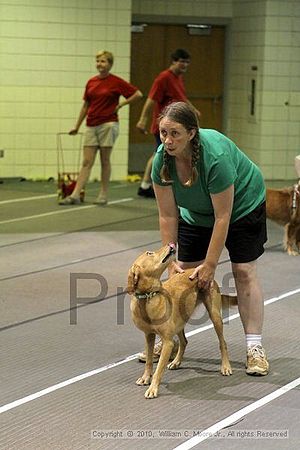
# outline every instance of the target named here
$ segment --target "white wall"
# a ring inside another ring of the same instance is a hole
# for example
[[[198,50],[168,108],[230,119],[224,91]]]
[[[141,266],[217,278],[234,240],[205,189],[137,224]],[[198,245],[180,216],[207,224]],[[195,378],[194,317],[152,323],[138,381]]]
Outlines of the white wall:
[[[23,176],[27,178],[45,178],[57,176],[57,166],[56,133],[69,131],[75,123],[81,106],[84,87],[87,80],[97,73],[95,67],[95,53],[101,49],[112,51],[115,57],[115,62],[112,72],[128,80],[130,71],[130,48],[131,0],[0,0],[0,77],[0,148],[5,150],[5,157],[0,160],[0,176],[5,177]],[[114,149],[112,158],[113,166],[112,179],[123,179],[127,174],[128,134],[128,108],[123,108],[120,113],[121,132]],[[65,145],[72,148],[74,140],[70,137],[70,141],[65,141]],[[93,171],[93,176],[99,176],[99,164]]]

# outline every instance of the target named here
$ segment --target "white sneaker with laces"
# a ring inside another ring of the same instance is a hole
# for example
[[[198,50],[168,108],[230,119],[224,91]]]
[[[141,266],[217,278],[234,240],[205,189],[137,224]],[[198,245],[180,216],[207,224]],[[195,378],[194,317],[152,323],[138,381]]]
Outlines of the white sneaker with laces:
[[[162,341],[160,340],[155,344],[153,354],[153,362],[158,362],[161,353],[162,347]],[[170,356],[170,360],[173,360],[175,357],[177,353],[179,347],[179,343],[178,340],[174,340],[174,346],[173,348]],[[144,350],[143,352],[139,353],[138,358],[140,362],[146,362],[146,354]]]
[[[257,344],[252,346],[248,349],[247,353],[246,374],[250,375],[266,376],[269,372],[269,365],[266,353],[264,349],[261,345]]]

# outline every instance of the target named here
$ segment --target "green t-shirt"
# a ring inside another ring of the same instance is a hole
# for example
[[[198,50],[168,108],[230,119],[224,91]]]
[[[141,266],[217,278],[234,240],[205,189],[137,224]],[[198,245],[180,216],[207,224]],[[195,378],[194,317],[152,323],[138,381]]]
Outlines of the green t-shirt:
[[[172,186],[176,202],[179,208],[181,217],[188,223],[208,227],[212,227],[214,223],[214,213],[210,195],[219,193],[227,189],[230,185],[234,184],[234,201],[231,219],[231,223],[250,213],[265,200],[265,187],[263,177],[258,167],[227,137],[215,130],[209,129],[199,129],[201,146],[200,157],[197,163],[198,177],[197,181],[192,187],[186,187],[182,185],[177,176],[174,157],[170,158],[169,172],[173,181]],[[152,168],[152,181],[161,186],[167,185],[161,181],[160,172],[163,162],[163,145],[160,145],[155,155]]]

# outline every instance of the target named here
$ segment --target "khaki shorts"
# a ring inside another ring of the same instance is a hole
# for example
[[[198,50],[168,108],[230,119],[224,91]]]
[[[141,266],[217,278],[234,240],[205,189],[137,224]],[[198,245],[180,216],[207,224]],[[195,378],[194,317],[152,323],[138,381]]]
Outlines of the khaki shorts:
[[[86,131],[84,141],[84,146],[108,147],[113,147],[114,144],[119,134],[119,122],[109,122],[93,127],[86,127]]]

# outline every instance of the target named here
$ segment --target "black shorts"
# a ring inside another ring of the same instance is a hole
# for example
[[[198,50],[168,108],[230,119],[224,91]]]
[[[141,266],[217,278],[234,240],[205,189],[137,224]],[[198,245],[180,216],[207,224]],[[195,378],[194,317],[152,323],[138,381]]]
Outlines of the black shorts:
[[[225,245],[229,252],[231,262],[236,263],[246,263],[255,260],[264,253],[264,245],[267,240],[266,215],[266,204],[264,202],[247,215],[231,224],[230,224]],[[192,262],[201,261],[205,259],[212,233],[213,228],[191,225],[180,218],[178,230],[178,260],[184,262]]]

